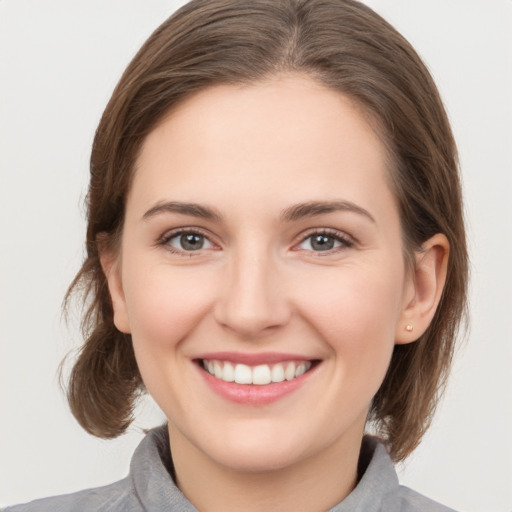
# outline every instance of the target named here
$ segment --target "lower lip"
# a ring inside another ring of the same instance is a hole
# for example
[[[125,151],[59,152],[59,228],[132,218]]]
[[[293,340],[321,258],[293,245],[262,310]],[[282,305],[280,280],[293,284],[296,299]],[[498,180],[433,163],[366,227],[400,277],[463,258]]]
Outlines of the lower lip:
[[[276,401],[292,393],[301,387],[316,369],[317,365],[301,376],[288,381],[263,385],[238,384],[234,382],[227,382],[216,378],[204,370],[198,365],[196,365],[200,373],[207,384],[215,393],[228,400],[237,403],[249,405],[265,405]]]

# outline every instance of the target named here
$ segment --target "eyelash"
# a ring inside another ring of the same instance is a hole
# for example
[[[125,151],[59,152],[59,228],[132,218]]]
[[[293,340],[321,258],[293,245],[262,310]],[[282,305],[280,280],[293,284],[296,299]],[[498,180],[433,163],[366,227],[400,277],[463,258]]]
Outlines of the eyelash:
[[[326,256],[334,254],[354,246],[355,241],[346,234],[337,230],[330,228],[325,228],[321,229],[314,229],[301,236],[298,242],[294,243],[293,251],[304,251],[309,252],[317,256]],[[170,244],[171,240],[183,235],[197,235],[202,237],[215,247],[216,243],[212,242],[209,235],[205,232],[198,228],[180,228],[167,233],[160,238],[156,245],[163,246],[171,253],[186,257],[192,257],[198,255],[194,253],[200,253],[201,249],[194,251],[189,251],[177,249]],[[322,236],[333,239],[335,242],[339,242],[341,246],[323,251],[318,251],[296,248],[314,236]]]
[[[212,242],[209,235],[205,232],[198,228],[179,228],[163,235],[157,244],[166,248],[170,252],[177,255],[187,257],[191,257],[197,255],[196,253],[200,253],[200,250],[194,251],[179,250],[170,245],[170,241],[180,236],[185,235],[197,235],[203,237],[213,245],[217,245],[213,242]]]
[[[303,250],[312,253],[316,257],[320,257],[332,255],[352,247],[354,246],[355,242],[353,238],[342,232],[331,228],[325,228],[321,229],[312,229],[304,235],[301,235],[300,241],[294,245],[295,248],[315,236],[322,236],[333,239],[335,242],[339,242],[341,246],[323,251],[318,251],[296,248],[292,249],[298,251]]]

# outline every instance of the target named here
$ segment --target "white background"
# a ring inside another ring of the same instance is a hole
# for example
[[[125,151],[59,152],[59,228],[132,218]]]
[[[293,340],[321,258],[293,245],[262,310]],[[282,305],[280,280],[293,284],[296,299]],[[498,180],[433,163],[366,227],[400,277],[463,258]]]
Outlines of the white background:
[[[148,401],[141,409],[141,419],[128,435],[114,441],[100,441],[82,432],[68,411],[56,377],[58,362],[78,341],[75,318],[67,328],[60,315],[61,300],[81,261],[84,233],[83,198],[86,192],[89,153],[95,127],[121,72],[145,38],[182,2],[166,0],[0,0],[0,489],[0,504],[8,504],[109,483],[126,475],[132,451],[142,436],[140,428],[156,425],[162,417]],[[402,482],[463,512],[512,511],[512,326],[512,4],[511,0],[367,0],[369,4],[395,25],[414,45],[432,71],[446,103],[460,149],[472,259],[471,332],[464,348],[459,352],[446,398],[423,444],[400,470]]]

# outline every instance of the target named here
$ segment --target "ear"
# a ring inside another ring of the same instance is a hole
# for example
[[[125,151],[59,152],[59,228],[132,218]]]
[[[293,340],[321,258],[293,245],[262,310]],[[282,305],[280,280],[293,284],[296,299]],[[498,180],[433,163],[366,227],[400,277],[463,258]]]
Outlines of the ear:
[[[107,249],[105,244],[98,240],[101,266],[106,277],[113,307],[114,317],[114,324],[118,330],[126,334],[131,333],[125,297],[122,284],[121,263],[121,256],[119,251],[114,251]]]
[[[407,277],[407,281],[404,288],[404,304],[396,326],[395,339],[395,344],[406,344],[417,340],[427,329],[433,318],[442,295],[446,279],[449,254],[449,242],[444,234],[436,234],[422,245],[422,250],[415,252],[415,265]]]

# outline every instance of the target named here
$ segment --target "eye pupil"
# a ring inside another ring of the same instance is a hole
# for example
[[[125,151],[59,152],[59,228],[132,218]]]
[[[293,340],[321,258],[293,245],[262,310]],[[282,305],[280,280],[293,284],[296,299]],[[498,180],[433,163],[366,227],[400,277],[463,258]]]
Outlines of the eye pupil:
[[[191,233],[181,235],[180,239],[180,243],[183,249],[188,250],[198,250],[204,247],[204,238],[202,235]]]
[[[318,234],[313,236],[312,235],[311,246],[314,250],[322,251],[331,250],[334,246],[334,237]]]

